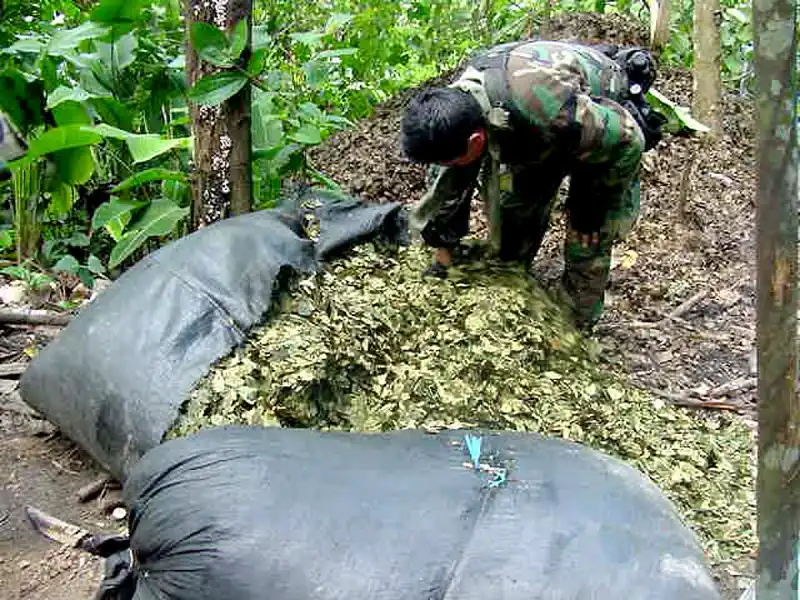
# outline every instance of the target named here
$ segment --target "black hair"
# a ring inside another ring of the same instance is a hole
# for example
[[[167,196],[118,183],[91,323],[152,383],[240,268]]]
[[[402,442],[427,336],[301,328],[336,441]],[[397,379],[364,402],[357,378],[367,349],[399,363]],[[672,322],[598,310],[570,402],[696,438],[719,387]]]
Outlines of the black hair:
[[[432,88],[420,92],[410,102],[401,123],[403,151],[411,161],[423,163],[436,163],[452,160],[464,155],[467,150],[470,135],[484,127],[485,123],[480,105],[469,93],[455,88]]]

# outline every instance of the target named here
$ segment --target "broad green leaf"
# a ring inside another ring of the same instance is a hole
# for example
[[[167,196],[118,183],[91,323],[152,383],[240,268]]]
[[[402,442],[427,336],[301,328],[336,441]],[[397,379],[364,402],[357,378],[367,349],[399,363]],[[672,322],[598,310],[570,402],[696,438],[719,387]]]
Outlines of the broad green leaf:
[[[192,27],[192,43],[193,47],[201,59],[215,66],[224,68],[232,66],[235,62],[235,57],[233,57],[228,39],[223,31],[215,26],[205,22],[195,22]]]
[[[168,63],[168,67],[175,70],[182,71],[186,68],[186,58],[184,54],[181,54],[175,58]]]
[[[276,147],[254,150],[252,153],[252,161],[262,160],[270,161],[274,159],[282,149],[281,145]]]
[[[254,25],[252,29],[252,37],[251,46],[253,51],[269,48],[272,42],[272,38],[267,27],[263,25]]]
[[[710,131],[710,128],[700,122],[693,117],[687,108],[677,105],[662,94],[656,89],[651,87],[647,93],[647,97],[650,102],[655,105],[658,110],[668,118],[674,117],[679,123],[681,127],[691,130],[703,133]]]
[[[29,155],[35,158],[41,156],[66,149],[96,144],[102,141],[102,137],[84,125],[70,125],[53,128],[48,130],[30,142],[29,149]]]
[[[332,13],[329,18],[325,26],[325,31],[328,33],[332,33],[339,29],[354,19],[354,15],[349,13]]]
[[[192,24],[191,33],[191,41],[193,47],[198,53],[208,48],[227,49],[229,44],[225,32],[209,23],[199,21]]]
[[[100,24],[88,21],[77,27],[58,31],[51,39],[47,47],[47,53],[56,56],[64,56],[68,54],[74,54],[81,42],[91,39],[95,39],[105,35],[108,31],[106,27]]]
[[[337,49],[333,49],[322,51],[314,55],[314,59],[321,59],[344,56],[350,55],[354,55],[358,53],[358,48],[339,48]]]
[[[103,228],[115,242],[119,242],[123,236],[127,225],[131,221],[132,213],[124,213],[118,217],[110,220],[104,224]]]
[[[13,235],[11,231],[7,229],[2,229],[4,230],[0,230],[0,251],[4,251],[9,250],[14,247],[14,243],[15,244]]]
[[[106,124],[125,130],[132,128],[134,115],[131,110],[125,105],[111,96],[105,97],[92,96],[87,103],[92,107],[99,118]]]
[[[341,128],[351,127],[355,126],[355,123],[349,119],[336,115],[330,115],[326,114],[324,117],[326,122],[332,123]]]
[[[330,64],[326,61],[312,59],[303,64],[303,69],[306,74],[308,85],[313,88],[316,88],[326,82],[330,73]]]
[[[241,90],[248,82],[247,76],[241,73],[235,72],[224,72],[202,77],[188,93],[190,99],[194,102],[198,104],[215,106],[220,104],[233,96]]]
[[[320,108],[315,104],[310,102],[306,102],[298,106],[298,111],[300,115],[310,120],[316,121],[324,119],[324,114]]]
[[[86,268],[91,272],[97,275],[105,274],[105,268],[99,258],[94,255],[90,255],[87,261]]]
[[[97,207],[93,215],[91,225],[93,230],[99,229],[105,226],[110,222],[147,205],[147,201],[133,201],[123,200],[114,196],[109,202],[106,202]]]
[[[137,135],[135,134],[103,123],[95,126],[83,126],[81,130],[97,134],[105,138],[111,138],[121,140],[125,140],[131,137],[135,137]]]
[[[53,265],[52,270],[57,271],[66,272],[76,274],[80,268],[80,264],[76,258],[70,254],[65,254]]]
[[[136,50],[138,47],[138,40],[134,34],[128,33],[112,43],[96,42],[97,56],[107,67],[113,71],[120,71],[133,64],[136,58]]]
[[[174,149],[187,148],[190,138],[175,138],[171,139],[159,137],[156,133],[151,135],[134,135],[130,136],[126,139],[126,143],[135,163],[145,162]]]
[[[737,57],[729,55],[724,58],[723,63],[728,70],[733,73],[740,71],[743,65]]]
[[[748,16],[739,8],[728,8],[724,10],[727,14],[743,24],[748,24],[749,20]]]
[[[175,227],[190,211],[188,207],[182,207],[167,199],[161,198],[152,202],[143,215],[135,222],[130,226],[139,230],[146,230],[149,235],[154,236],[164,236],[172,233]]]
[[[314,46],[318,45],[324,36],[323,32],[311,31],[309,32],[299,32],[291,33],[289,36],[293,41],[310,46]]]
[[[90,147],[76,147],[52,153],[51,158],[57,166],[58,172],[58,178],[61,182],[72,185],[81,185],[87,182],[91,177],[94,172],[94,160]]]
[[[295,170],[301,164],[298,160],[302,158],[302,146],[293,143],[283,147],[271,161],[270,166],[272,170],[280,174],[284,175]]]
[[[33,128],[44,123],[44,113],[40,104],[43,91],[40,82],[31,83],[24,72],[14,68],[6,68],[0,72],[0,108],[23,133],[28,132]]]
[[[83,248],[88,247],[91,241],[88,235],[82,232],[75,232],[68,238],[60,240],[65,244],[71,247]]]
[[[189,186],[185,180],[163,180],[161,186],[162,196],[178,204],[182,204],[185,199],[187,199],[189,190]]]
[[[133,188],[148,182],[169,180],[176,181],[185,181],[187,176],[183,173],[178,171],[174,171],[162,168],[151,168],[135,174],[114,187],[111,191],[116,193]]]
[[[255,51],[254,51],[247,65],[247,71],[250,76],[256,77],[262,73],[266,65],[266,60],[269,50],[265,48],[261,48]]]
[[[189,214],[189,209],[180,207],[168,200],[161,199],[153,202],[136,225],[136,228],[124,234],[112,250],[109,263],[109,268],[115,268],[141,247],[148,238],[167,235],[172,232],[176,225]]]
[[[307,123],[300,126],[298,130],[292,133],[289,137],[301,143],[308,145],[315,145],[322,142],[322,138],[320,130],[313,125]]]
[[[244,18],[237,22],[232,32],[230,42],[230,53],[232,58],[237,59],[239,58],[247,45],[248,31],[248,19]]]
[[[67,101],[61,103],[53,109],[53,115],[57,125],[61,126],[74,125],[89,125],[92,121],[90,116],[85,107],[80,103],[73,101]]]
[[[61,217],[68,214],[71,210],[74,204],[76,197],[76,193],[73,186],[64,182],[60,182],[54,186],[51,192],[51,200],[47,210],[52,214]]]
[[[109,23],[132,22],[137,20],[142,15],[142,4],[141,0],[100,0],[99,4],[92,12],[90,17],[92,21],[100,23]]]
[[[264,136],[264,146],[270,147],[282,144],[284,141],[284,129],[282,121],[277,119],[267,121],[263,128]]]
[[[277,116],[266,112],[265,107],[256,105],[252,111],[252,142],[254,147],[259,148],[269,148],[280,145],[284,141],[282,120]]]
[[[0,50],[0,53],[10,54],[19,53],[27,53],[38,54],[42,51],[46,44],[41,39],[34,37],[25,37],[19,39],[7,48]]]
[[[213,47],[202,50],[198,53],[201,59],[219,68],[230,68],[237,62],[227,53],[229,52]]]
[[[66,101],[82,102],[90,98],[92,96],[79,86],[72,87],[60,86],[48,95],[46,108],[51,109]]]

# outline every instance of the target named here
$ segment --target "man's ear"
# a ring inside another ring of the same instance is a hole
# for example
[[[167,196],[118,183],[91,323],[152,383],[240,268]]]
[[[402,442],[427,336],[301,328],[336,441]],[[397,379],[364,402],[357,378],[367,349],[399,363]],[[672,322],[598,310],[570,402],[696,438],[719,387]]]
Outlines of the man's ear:
[[[486,129],[479,129],[470,135],[467,146],[467,162],[472,162],[481,156],[487,144],[488,136]]]

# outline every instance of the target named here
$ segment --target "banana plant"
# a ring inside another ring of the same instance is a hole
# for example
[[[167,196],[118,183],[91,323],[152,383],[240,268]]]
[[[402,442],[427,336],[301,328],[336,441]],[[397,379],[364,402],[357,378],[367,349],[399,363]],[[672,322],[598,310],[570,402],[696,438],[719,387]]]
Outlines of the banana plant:
[[[167,90],[178,98],[183,88],[176,84],[182,72],[173,62],[180,50],[178,34],[172,55],[166,54],[162,42],[169,33],[151,33],[148,26],[157,16],[155,12],[142,10],[151,3],[134,0],[102,0],[93,8],[88,21],[76,27],[53,27],[33,35],[21,36],[0,53],[0,109],[5,109],[31,140],[26,155],[8,165],[14,175],[14,231],[18,244],[18,261],[36,253],[41,245],[42,222],[46,215],[68,216],[85,186],[111,185],[125,178],[122,196],[140,195],[127,218],[93,228],[94,233],[106,232],[114,242],[108,267],[114,268],[133,255],[147,240],[172,233],[188,212],[186,194],[172,176],[167,192],[152,188],[161,182],[154,176],[170,170],[159,165],[185,163],[191,149],[191,137],[176,135],[180,126],[165,134],[146,131],[170,125],[162,116],[181,107],[169,105],[159,90]],[[74,268],[77,258],[64,254],[64,263],[52,256],[57,266]],[[175,32],[179,23],[177,13],[172,15]],[[110,201],[99,208],[101,217]],[[163,14],[174,4],[167,2]]]

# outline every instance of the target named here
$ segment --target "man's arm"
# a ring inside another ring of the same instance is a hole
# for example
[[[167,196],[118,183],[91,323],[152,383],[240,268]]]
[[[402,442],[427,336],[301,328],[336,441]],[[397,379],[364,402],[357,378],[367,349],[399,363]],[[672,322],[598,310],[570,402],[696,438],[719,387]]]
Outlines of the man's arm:
[[[423,239],[427,245],[440,249],[452,249],[469,231],[469,216],[472,196],[480,169],[481,160],[467,166],[442,166],[434,165],[431,170],[433,182],[411,214],[411,226],[420,232]]]

